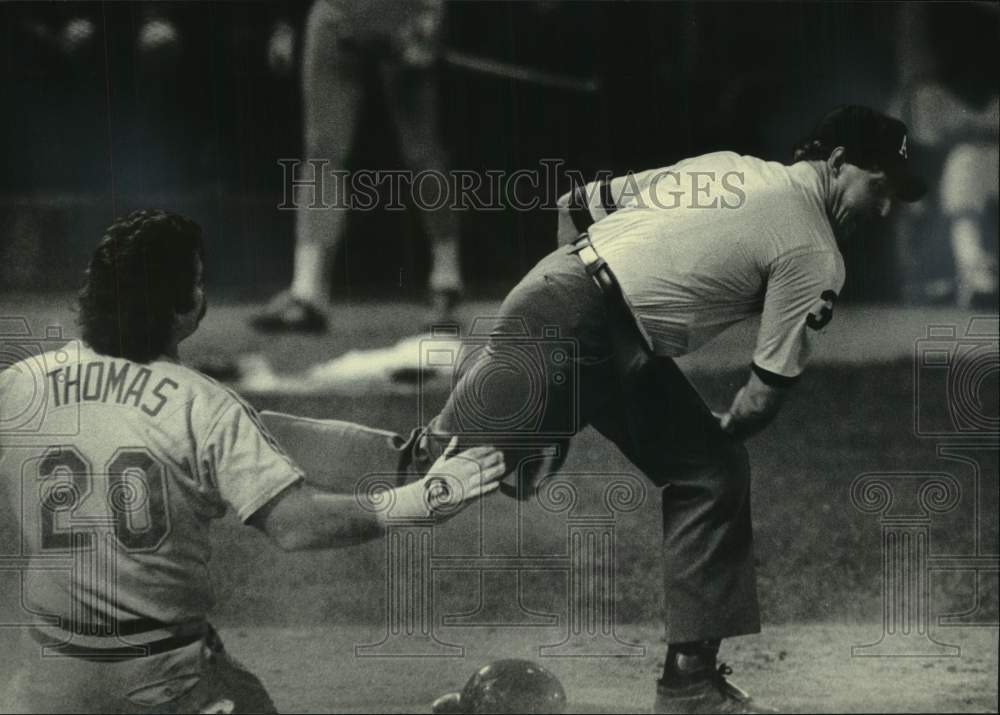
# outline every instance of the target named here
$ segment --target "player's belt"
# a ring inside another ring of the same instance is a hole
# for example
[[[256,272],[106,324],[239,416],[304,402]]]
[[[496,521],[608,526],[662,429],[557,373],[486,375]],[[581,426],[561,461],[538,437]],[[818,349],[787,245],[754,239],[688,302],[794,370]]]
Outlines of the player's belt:
[[[61,625],[39,624],[29,627],[29,633],[34,640],[45,648],[48,655],[72,657],[90,661],[120,660],[151,656],[183,647],[212,636],[215,632],[206,621],[202,620],[176,624],[170,624],[152,619],[139,619],[131,621],[122,621],[111,624],[93,624],[73,623],[69,629]]]
[[[583,263],[588,273],[600,289],[614,309],[612,313],[618,313],[635,327],[636,331],[649,352],[653,353],[653,341],[637,317],[631,304],[621,288],[609,265],[600,257],[592,243],[588,233],[583,232],[572,245],[572,251]]]

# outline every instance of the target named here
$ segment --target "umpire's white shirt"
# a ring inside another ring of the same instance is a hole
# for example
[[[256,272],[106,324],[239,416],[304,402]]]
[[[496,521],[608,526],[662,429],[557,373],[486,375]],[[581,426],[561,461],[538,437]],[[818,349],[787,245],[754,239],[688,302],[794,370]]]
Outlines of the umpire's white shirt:
[[[844,281],[844,265],[824,206],[821,179],[817,171],[805,161],[788,166],[726,151],[684,160],[672,166],[613,180],[613,192],[620,209],[602,218],[589,229],[595,248],[612,268],[642,325],[650,333],[657,354],[679,356],[694,350],[731,325],[753,315],[761,313],[761,324],[753,361],[760,368],[777,376],[796,377],[803,369],[809,355],[811,336],[825,325]]]

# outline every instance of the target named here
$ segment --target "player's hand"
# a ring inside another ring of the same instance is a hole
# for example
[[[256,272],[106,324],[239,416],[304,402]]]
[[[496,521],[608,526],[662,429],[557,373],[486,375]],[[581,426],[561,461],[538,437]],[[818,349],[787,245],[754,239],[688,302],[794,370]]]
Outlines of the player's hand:
[[[395,490],[392,506],[386,515],[394,519],[428,519],[443,520],[457,513],[470,502],[497,489],[506,469],[502,451],[490,446],[477,446],[458,453],[458,438],[454,437],[442,455],[434,463],[423,478]]]
[[[431,467],[424,478],[431,508],[436,511],[451,511],[498,488],[500,479],[505,473],[505,465],[502,451],[490,446],[477,446],[458,453],[458,438],[454,436],[445,451]]]

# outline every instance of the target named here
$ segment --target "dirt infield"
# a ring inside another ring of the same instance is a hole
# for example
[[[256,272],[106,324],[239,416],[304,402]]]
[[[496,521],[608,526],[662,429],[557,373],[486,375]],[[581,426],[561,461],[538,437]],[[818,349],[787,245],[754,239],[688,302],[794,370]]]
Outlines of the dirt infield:
[[[448,640],[466,647],[461,658],[361,658],[354,656],[354,646],[378,641],[384,634],[378,627],[330,627],[318,628],[232,628],[221,631],[228,649],[261,677],[281,710],[298,712],[363,712],[380,713],[429,712],[429,702],[445,691],[459,688],[479,665],[504,656],[536,659],[559,676],[568,693],[569,712],[648,713],[665,649],[657,626],[622,626],[622,639],[645,645],[645,656],[607,659],[591,657],[539,657],[537,645],[559,634],[551,629],[448,629]],[[947,658],[851,657],[851,647],[879,639],[878,625],[825,625],[766,627],[764,634],[727,641],[720,656],[735,670],[731,679],[761,702],[789,713],[882,712],[997,712],[997,630],[993,628],[950,630],[946,640],[960,646],[960,656]]]

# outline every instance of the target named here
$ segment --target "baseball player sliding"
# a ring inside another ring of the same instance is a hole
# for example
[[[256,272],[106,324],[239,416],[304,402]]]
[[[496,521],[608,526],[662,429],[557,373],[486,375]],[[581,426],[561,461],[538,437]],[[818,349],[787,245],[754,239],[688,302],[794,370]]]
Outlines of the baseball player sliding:
[[[341,423],[321,425],[324,442],[342,440],[346,450],[322,472],[304,473],[276,442],[253,409],[232,392],[178,362],[178,344],[195,332],[206,310],[200,228],[189,220],[159,211],[141,211],[111,225],[94,253],[79,302],[83,341],[17,363],[0,373],[0,483],[20,518],[25,557],[23,600],[35,623],[19,634],[19,667],[4,705],[17,712],[272,712],[276,710],[260,681],[227,654],[205,617],[213,601],[208,571],[210,522],[231,507],[242,521],[265,532],[286,550],[335,547],[377,538],[391,518],[445,519],[470,501],[495,489],[504,470],[501,452],[479,446],[457,454],[453,447],[433,464],[429,477],[365,497],[328,489],[366,474],[365,456],[382,461],[375,468],[384,474],[401,452],[386,433]]]
[[[770,423],[805,367],[816,335],[829,323],[846,275],[838,244],[863,226],[887,218],[895,201],[918,201],[926,187],[910,170],[905,125],[866,107],[848,106],[831,111],[797,148],[790,166],[724,151],[696,157],[666,168],[585,187],[563,199],[562,230],[579,236],[540,261],[506,297],[488,346],[461,363],[461,377],[422,445],[438,455],[457,433],[465,444],[500,444],[522,498],[564,461],[571,435],[589,423],[606,436],[662,490],[667,652],[663,674],[656,687],[655,711],[664,713],[769,712],[727,681],[729,669],[716,661],[721,639],[760,631],[752,545],[748,457],[742,441]],[[723,416],[712,414],[672,359],[692,351],[728,327],[752,315],[760,315],[760,328],[748,378]],[[526,363],[525,334],[544,347],[546,340],[573,341],[578,354]]]

